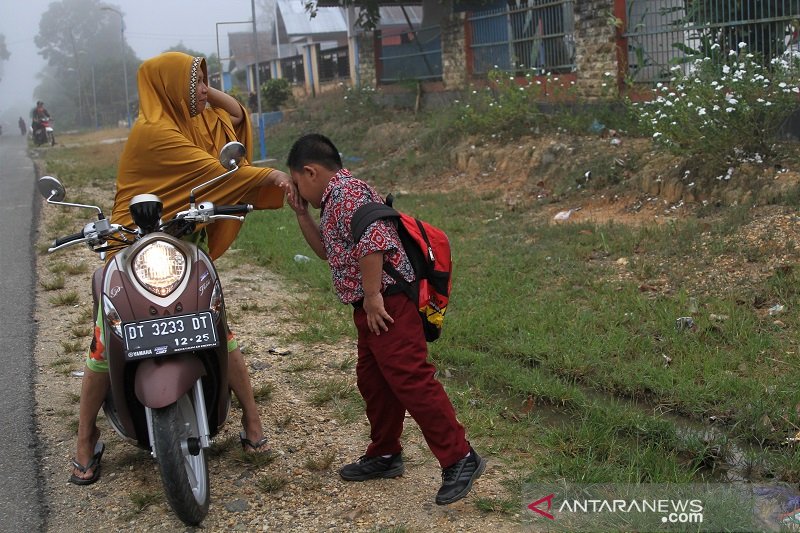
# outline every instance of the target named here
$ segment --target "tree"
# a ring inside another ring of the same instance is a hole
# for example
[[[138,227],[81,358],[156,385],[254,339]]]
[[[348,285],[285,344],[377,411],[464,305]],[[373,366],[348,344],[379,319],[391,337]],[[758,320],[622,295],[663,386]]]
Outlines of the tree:
[[[181,52],[194,57],[204,57],[206,60],[207,68],[209,73],[215,73],[220,71],[220,62],[219,57],[215,54],[207,55],[195,50],[190,49],[184,45],[182,41],[176,45],[171,47],[164,52]]]
[[[40,75],[41,82],[34,91],[35,98],[45,101],[49,110],[63,127],[84,127],[93,124],[114,124],[126,115],[124,104],[126,95],[120,71],[125,64],[130,94],[135,94],[135,73],[140,61],[129,46],[121,41],[120,17],[101,8],[110,4],[96,0],[63,0],[51,3],[40,19],[39,30],[33,41],[40,49],[39,53],[47,62],[47,66]]]
[[[3,74],[3,63],[10,58],[10,53],[9,53],[6,45],[5,38],[4,34],[0,34],[0,81],[2,80]]]

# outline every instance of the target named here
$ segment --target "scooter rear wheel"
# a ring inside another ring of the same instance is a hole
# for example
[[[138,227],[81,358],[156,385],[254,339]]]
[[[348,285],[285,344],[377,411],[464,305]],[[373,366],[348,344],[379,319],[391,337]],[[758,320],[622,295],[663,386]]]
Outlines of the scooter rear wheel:
[[[204,519],[208,511],[210,496],[210,488],[207,463],[204,449],[199,447],[199,434],[196,414],[190,394],[185,394],[174,404],[152,411],[154,446],[167,499],[174,512],[186,525],[197,525]]]

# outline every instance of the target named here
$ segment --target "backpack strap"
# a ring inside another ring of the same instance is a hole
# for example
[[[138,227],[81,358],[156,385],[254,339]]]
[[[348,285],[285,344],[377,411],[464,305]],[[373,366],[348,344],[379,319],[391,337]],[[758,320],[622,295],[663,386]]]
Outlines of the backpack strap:
[[[385,204],[374,202],[367,203],[358,208],[351,219],[351,233],[355,244],[358,243],[367,227],[378,219],[395,218],[399,221],[400,213],[391,207],[394,198],[391,194],[387,196]],[[412,301],[416,303],[418,298],[417,282],[410,283],[389,263],[383,262],[383,270],[393,278],[398,286]]]
[[[376,202],[370,202],[357,209],[351,220],[350,228],[354,243],[359,241],[367,227],[378,219],[395,217],[399,218],[400,214],[388,205]]]

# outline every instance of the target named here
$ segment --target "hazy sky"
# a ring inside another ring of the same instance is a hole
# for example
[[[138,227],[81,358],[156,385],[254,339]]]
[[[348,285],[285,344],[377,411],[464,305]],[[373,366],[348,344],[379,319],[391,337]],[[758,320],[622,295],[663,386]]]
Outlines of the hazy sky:
[[[125,17],[125,39],[140,59],[147,59],[182,41],[186,47],[209,55],[217,51],[216,22],[246,21],[251,19],[251,0],[115,0],[109,4],[119,6]],[[21,115],[25,117],[34,103],[33,90],[37,83],[36,74],[46,65],[34,43],[34,37],[38,32],[41,16],[53,0],[0,0],[0,33],[5,35],[6,43],[11,56],[5,63],[0,89],[0,117]],[[250,31],[252,26],[227,24],[219,26],[221,57],[228,57],[226,32]],[[260,2],[256,1],[257,19],[261,19]],[[116,48],[108,53],[120,53]]]

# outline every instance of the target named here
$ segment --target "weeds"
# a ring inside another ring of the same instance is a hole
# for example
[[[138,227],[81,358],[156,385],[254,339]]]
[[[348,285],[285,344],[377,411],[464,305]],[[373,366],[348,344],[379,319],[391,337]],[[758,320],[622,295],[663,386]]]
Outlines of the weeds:
[[[138,514],[145,510],[148,506],[158,504],[163,498],[162,493],[153,491],[154,492],[139,492],[137,491],[130,494],[129,498],[133,507],[133,513]]]
[[[266,493],[273,493],[281,490],[290,482],[286,477],[278,475],[264,475],[257,480],[256,484],[259,489]]]
[[[41,287],[46,291],[50,291],[62,289],[65,285],[65,281],[64,277],[59,275],[55,277],[48,280],[44,280],[40,282]]]
[[[320,472],[329,469],[336,457],[336,451],[328,451],[319,456],[309,457],[305,460],[305,465],[307,469],[313,472]]]
[[[356,392],[354,386],[346,380],[342,379],[329,379],[316,384],[310,400],[311,404],[315,406],[321,406],[337,400],[344,400],[349,398],[353,398]]]
[[[67,292],[59,294],[49,299],[50,303],[56,306],[73,306],[79,303],[80,299],[78,293],[75,291],[67,291]]]

